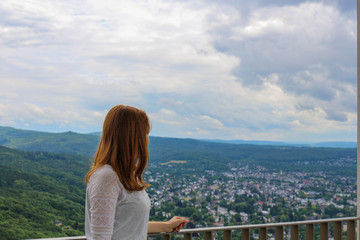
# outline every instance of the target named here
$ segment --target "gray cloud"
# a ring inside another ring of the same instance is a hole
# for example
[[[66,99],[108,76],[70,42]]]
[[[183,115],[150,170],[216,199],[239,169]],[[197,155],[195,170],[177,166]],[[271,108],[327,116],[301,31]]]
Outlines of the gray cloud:
[[[92,1],[38,1],[18,3],[6,0],[0,3],[0,100],[0,123],[20,127],[50,127],[55,130],[67,128],[75,131],[82,125],[91,132],[100,127],[103,116],[110,107],[120,103],[132,105],[145,109],[152,118],[154,135],[201,138],[286,139],[304,138],[305,133],[314,134],[313,139],[332,134],[336,138],[345,132],[352,133],[355,127],[356,100],[355,67],[355,24],[354,11],[343,10],[342,3],[319,2],[250,1],[169,1],[143,2],[123,1],[121,6],[114,0]]]
[[[230,33],[219,29],[215,45],[217,49],[240,58],[241,64],[231,71],[241,84],[257,90],[263,83],[264,78],[274,73],[278,75],[276,83],[285,91],[300,97],[300,102],[310,98],[312,106],[326,109],[329,104],[337,108],[327,115],[333,120],[344,121],[347,112],[356,112],[356,99],[354,93],[356,86],[355,45],[355,11],[342,12],[334,2],[308,2],[304,3],[294,2],[281,7],[281,1],[276,1],[269,7],[262,7],[254,10],[247,19],[240,21],[238,25],[232,26],[233,34],[231,38],[227,37]],[[224,34],[224,38],[220,37]]]
[[[336,92],[336,87],[333,79],[329,78],[328,74],[321,68],[316,67],[308,70],[295,73],[293,76],[288,76],[289,78],[282,80],[282,85],[286,89],[297,94],[302,95],[309,95],[317,99],[328,101],[330,101],[334,99]]]
[[[343,122],[347,121],[348,119],[345,113],[344,112],[336,111],[335,109],[335,111],[331,109],[326,109],[326,115],[327,113],[326,119],[331,120]]]

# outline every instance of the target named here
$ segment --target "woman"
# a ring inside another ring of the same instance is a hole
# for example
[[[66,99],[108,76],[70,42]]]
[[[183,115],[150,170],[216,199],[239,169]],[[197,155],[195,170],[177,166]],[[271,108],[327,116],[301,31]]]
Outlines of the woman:
[[[167,222],[149,222],[150,201],[145,190],[149,185],[142,180],[142,175],[147,169],[149,156],[148,149],[148,134],[150,130],[150,122],[145,112],[136,108],[128,106],[119,105],[112,108],[108,113],[104,122],[102,136],[91,169],[86,176],[87,189],[86,194],[85,230],[87,239],[143,240],[147,239],[147,233],[179,231],[189,221],[180,217],[175,217]]]

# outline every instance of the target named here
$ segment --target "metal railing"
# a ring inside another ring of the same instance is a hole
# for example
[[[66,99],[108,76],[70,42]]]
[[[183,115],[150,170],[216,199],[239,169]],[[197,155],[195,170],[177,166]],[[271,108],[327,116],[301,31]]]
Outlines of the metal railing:
[[[356,217],[349,217],[345,218],[339,218],[316,220],[312,220],[292,222],[271,223],[265,224],[260,224],[242,225],[218,227],[213,227],[189,229],[184,229],[179,232],[167,233],[153,233],[148,235],[149,240],[150,239],[161,236],[162,240],[170,240],[173,236],[178,235],[183,236],[184,240],[193,240],[193,234],[197,234],[202,233],[205,240],[214,240],[214,233],[222,232],[222,238],[225,240],[232,240],[232,235],[233,231],[241,231],[241,240],[250,240],[252,229],[258,232],[256,236],[260,240],[268,240],[268,233],[271,228],[275,232],[274,236],[275,240],[282,240],[286,239],[295,240],[300,240],[300,227],[305,226],[305,240],[315,240],[315,229],[319,226],[319,240],[328,240],[330,236],[329,226],[331,222],[333,224],[332,233],[334,240],[341,240],[343,235],[343,226],[346,226],[346,231],[347,240],[356,240],[356,223],[360,218]],[[54,238],[40,239],[43,240],[86,240],[86,236],[81,236],[79,237],[70,237]],[[284,229],[288,227],[290,231]]]

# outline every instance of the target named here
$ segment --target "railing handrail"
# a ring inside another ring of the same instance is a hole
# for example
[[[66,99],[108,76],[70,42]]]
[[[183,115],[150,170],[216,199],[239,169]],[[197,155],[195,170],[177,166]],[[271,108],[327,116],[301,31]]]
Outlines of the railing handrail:
[[[347,217],[343,218],[333,218],[329,219],[309,220],[301,221],[272,223],[260,224],[238,225],[231,226],[215,227],[196,228],[192,229],[183,229],[178,232],[166,233],[159,233],[147,234],[150,236],[154,236],[163,235],[188,233],[199,232],[219,231],[228,230],[248,229],[259,228],[272,228],[280,226],[304,225],[307,224],[318,224],[328,222],[342,222],[347,221],[360,220],[360,217]]]
[[[248,229],[259,228],[274,228],[284,226],[304,225],[309,224],[317,224],[335,222],[343,222],[360,220],[360,217],[347,217],[343,218],[335,218],[327,219],[311,220],[288,222],[269,223],[261,224],[237,225],[232,226],[214,227],[197,228],[191,229],[183,229],[178,232],[174,232],[170,233],[169,232],[157,233],[153,233],[147,235],[149,236],[155,236],[168,235],[192,233],[207,232],[223,231],[230,230]],[[40,240],[86,240],[86,236],[77,236],[75,237],[69,237],[47,238],[43,238]],[[34,240],[36,239],[31,239]]]

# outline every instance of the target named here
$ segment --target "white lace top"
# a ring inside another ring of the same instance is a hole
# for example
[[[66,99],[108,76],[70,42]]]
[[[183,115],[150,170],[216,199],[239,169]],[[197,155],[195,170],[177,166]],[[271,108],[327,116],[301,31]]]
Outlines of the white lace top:
[[[85,231],[87,240],[116,240],[146,240],[147,237],[150,203],[147,193],[143,191],[128,192],[121,183],[116,173],[110,165],[105,165],[93,173],[90,178],[86,191],[85,218]]]

